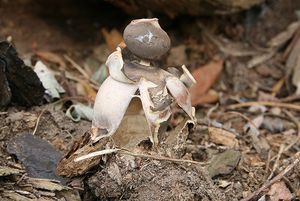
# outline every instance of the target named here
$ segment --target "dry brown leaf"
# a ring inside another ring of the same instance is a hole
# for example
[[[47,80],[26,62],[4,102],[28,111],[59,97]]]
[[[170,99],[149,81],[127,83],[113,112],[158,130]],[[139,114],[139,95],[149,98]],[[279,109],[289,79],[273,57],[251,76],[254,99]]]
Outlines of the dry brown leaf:
[[[268,195],[270,196],[271,201],[288,200],[292,200],[293,196],[283,181],[280,181],[275,183],[271,186],[270,192],[269,190]]]
[[[190,92],[192,97],[192,105],[197,105],[203,103],[205,99],[204,99],[203,95],[206,94],[213,85],[219,76],[222,71],[224,62],[223,60],[219,60],[217,61],[213,61],[196,70],[192,73],[197,83],[190,88]]]
[[[219,95],[216,91],[211,89],[212,90],[210,90],[205,94],[198,97],[197,98],[197,104],[194,105],[196,105],[208,103],[214,103],[218,101],[219,99]]]
[[[117,46],[121,43],[123,42],[123,38],[121,34],[118,30],[114,29],[113,29],[109,32],[108,33],[107,29],[103,28],[102,27],[101,32],[103,35],[105,39],[106,43],[108,47],[111,52],[115,51]]]
[[[294,21],[296,22],[292,22],[287,28],[287,29],[281,32],[271,39],[267,44],[270,47],[279,47],[283,45],[290,39],[291,39],[297,30],[299,29],[300,25],[299,21]]]
[[[95,101],[97,93],[94,89],[95,88],[92,88],[90,84],[85,81],[81,80],[83,81],[80,81],[81,86],[82,86],[86,95],[90,100]]]
[[[66,64],[64,60],[58,55],[52,52],[46,51],[36,51],[35,54],[42,59],[47,60],[45,61],[51,62],[57,64],[62,68],[64,69],[66,68]]]
[[[253,167],[263,167],[265,164],[266,163],[262,161],[257,154],[244,154],[243,157],[244,162],[249,165]]]
[[[52,180],[41,178],[28,178],[27,180],[29,184],[30,184],[34,187],[38,189],[42,189],[50,191],[58,191],[67,190],[68,188],[68,187],[61,185],[59,182]]]
[[[20,174],[21,173],[25,171],[18,169],[4,166],[0,166],[0,177],[10,175]]]
[[[148,126],[146,118],[142,115],[127,115],[129,116],[125,116],[120,125],[118,129],[112,138],[114,139],[115,144],[119,147],[125,148],[130,150],[134,150],[140,142],[147,139],[148,138],[150,134],[149,133]]]
[[[237,148],[239,145],[239,143],[234,134],[221,128],[212,127],[208,127],[208,132],[210,140],[210,141],[214,143],[219,144],[232,148]]]

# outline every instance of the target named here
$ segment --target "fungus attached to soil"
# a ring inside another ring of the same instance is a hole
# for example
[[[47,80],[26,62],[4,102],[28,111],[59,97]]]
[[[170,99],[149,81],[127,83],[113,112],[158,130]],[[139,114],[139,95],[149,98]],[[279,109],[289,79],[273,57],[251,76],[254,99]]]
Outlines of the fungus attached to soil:
[[[169,50],[170,46],[170,40],[166,32],[160,26],[157,18],[151,19],[142,19],[134,20],[125,28],[123,36],[125,41],[126,47],[118,47],[108,58],[106,64],[109,70],[109,76],[100,87],[95,101],[94,110],[94,116],[92,124],[92,135],[91,137],[94,142],[106,136],[110,136],[114,134],[118,128],[132,98],[136,96],[140,98],[142,103],[143,108],[148,123],[152,141],[155,146],[159,144],[159,133],[163,132],[166,123],[170,119],[171,113],[171,104],[175,101],[186,112],[190,119],[195,120],[194,109],[191,104],[191,98],[188,90],[185,86],[191,86],[195,81],[184,65],[182,66],[183,74],[176,69],[172,68],[166,70],[152,65],[153,61],[157,60]]]

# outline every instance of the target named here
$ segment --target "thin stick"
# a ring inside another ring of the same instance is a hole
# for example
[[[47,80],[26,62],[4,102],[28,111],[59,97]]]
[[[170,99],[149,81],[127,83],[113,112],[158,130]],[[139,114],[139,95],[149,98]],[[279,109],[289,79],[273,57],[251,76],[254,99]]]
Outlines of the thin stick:
[[[292,164],[288,165],[287,167],[271,180],[266,182],[264,185],[254,192],[250,194],[250,195],[240,201],[249,201],[260,194],[261,192],[267,188],[268,188],[276,182],[280,180],[291,170],[300,162],[299,157],[300,153],[296,153],[298,154],[295,154],[296,159],[294,160]]]
[[[201,165],[205,165],[209,164],[205,162],[200,162],[191,160],[181,159],[170,158],[168,157],[158,156],[142,154],[134,153],[125,149],[121,149],[121,150],[120,154],[124,154],[133,156],[138,157],[144,158],[148,158],[156,160],[165,161],[169,161],[179,163],[191,163]]]
[[[273,176],[278,166],[279,162],[279,160],[283,152],[285,147],[283,146],[285,145],[281,144],[279,151],[277,155],[276,160],[273,166],[272,171],[267,179],[268,180],[270,180]]]
[[[236,115],[241,117],[248,121],[255,129],[257,129],[258,132],[258,129],[254,122],[249,118],[246,116],[238,112],[232,111],[228,112],[227,113]]]
[[[72,59],[67,55],[64,55],[64,58],[70,62],[74,68],[78,70],[85,78],[89,79],[90,76],[89,76],[83,68]]]
[[[74,162],[78,162],[84,160],[98,156],[99,156],[107,154],[114,153],[120,151],[120,149],[107,149],[103,150],[94,152],[78,157],[74,159]]]
[[[78,82],[84,81],[83,80],[75,76],[70,73],[66,72],[65,75],[66,78],[73,81]],[[100,89],[99,88],[99,84],[94,81],[91,79],[89,79],[89,81],[91,85],[91,87],[95,89],[96,90]],[[59,72],[55,72],[54,71],[55,75],[60,75],[60,74]]]
[[[297,118],[293,116],[292,113],[288,112],[289,111],[284,111],[291,119],[295,124],[297,127],[297,136],[296,140],[295,140],[287,146],[285,148],[283,152],[286,152],[287,151],[296,144],[300,141],[300,122],[296,119]]]
[[[40,121],[41,117],[46,110],[46,109],[45,107],[39,115],[36,122],[35,127],[32,133],[32,135],[35,135],[36,132]]]
[[[174,162],[181,163],[191,163],[201,165],[207,165],[207,163],[204,163],[191,160],[182,159],[168,158],[170,157],[157,156],[142,154],[134,153],[126,149],[105,149],[107,150],[103,150],[94,152],[78,157],[73,160],[76,162],[78,162],[82,160],[86,160],[86,159],[107,154],[118,152],[121,154],[129,155],[137,157],[154,159],[155,160],[162,160]]]
[[[290,109],[300,111],[300,105],[291,104],[287,103],[273,102],[263,101],[259,101],[257,102],[246,102],[230,105],[227,107],[230,109],[235,109],[243,107],[247,107],[255,105],[261,105],[274,107],[278,107]]]
[[[0,115],[4,115],[9,113],[8,112],[0,112]]]
[[[297,95],[293,94],[293,95],[285,97],[286,98],[279,99],[279,102],[292,102],[300,99],[300,95]]]

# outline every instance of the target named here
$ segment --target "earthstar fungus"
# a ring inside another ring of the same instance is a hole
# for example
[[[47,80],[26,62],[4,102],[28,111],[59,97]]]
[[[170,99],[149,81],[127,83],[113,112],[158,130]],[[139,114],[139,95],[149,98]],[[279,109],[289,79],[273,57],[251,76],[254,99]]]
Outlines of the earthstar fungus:
[[[142,19],[134,20],[125,28],[123,36],[126,46],[125,48],[118,47],[108,58],[106,62],[110,74],[101,86],[97,95],[94,106],[94,116],[92,124],[92,134],[91,138],[95,142],[104,137],[113,135],[118,128],[132,98],[138,96],[141,100],[142,104],[149,127],[152,142],[155,146],[159,144],[159,133],[162,132],[164,126],[170,118],[171,114],[171,105],[175,100],[180,107],[185,111],[191,120],[195,121],[194,109],[191,105],[191,98],[188,90],[185,86],[190,86],[196,81],[183,64],[182,69],[183,73],[172,67],[165,70],[153,65],[153,61],[157,60],[170,49],[170,40],[166,32],[160,26],[157,18],[151,19]]]

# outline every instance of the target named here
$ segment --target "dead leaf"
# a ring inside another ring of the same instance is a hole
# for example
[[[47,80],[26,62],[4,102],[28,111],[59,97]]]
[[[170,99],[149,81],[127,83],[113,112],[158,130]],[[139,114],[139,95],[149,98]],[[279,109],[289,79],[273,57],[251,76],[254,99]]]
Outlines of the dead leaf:
[[[225,38],[219,37],[215,35],[206,27],[200,22],[198,22],[197,25],[201,28],[203,35],[205,35],[207,38],[209,40],[215,45],[217,46],[219,50],[228,55],[234,56],[237,57],[251,56],[259,54],[260,52],[248,46],[243,43],[231,41],[229,39]]]
[[[37,199],[32,199],[25,196],[19,194],[19,193],[8,191],[4,191],[6,192],[3,192],[2,196],[10,199],[16,201],[33,201]]]
[[[251,137],[253,147],[254,147],[259,155],[262,159],[266,159],[268,155],[268,152],[270,148],[270,146],[265,138],[260,136],[259,137],[260,133],[258,128],[260,128],[263,122],[264,118],[264,116],[263,115],[259,115],[250,122],[246,124],[243,128],[245,133]]]
[[[272,133],[280,133],[287,129],[286,128],[288,122],[282,119],[278,118],[274,117],[276,118],[270,117],[265,117],[263,122],[262,127],[268,130]]]
[[[290,69],[294,67],[296,65],[298,58],[300,47],[300,39],[298,39],[295,43],[295,44],[290,53],[287,59],[286,64],[287,68]]]
[[[190,89],[190,91],[192,98],[192,105],[197,105],[203,103],[203,97],[201,98],[204,94],[206,94],[216,81],[223,69],[223,65],[224,61],[223,60],[219,60],[217,61],[213,61],[196,70],[192,73],[197,83],[193,85]]]
[[[52,191],[57,191],[66,190],[69,188],[67,187],[62,185],[58,182],[53,180],[37,178],[28,178],[28,183],[29,183],[34,187],[38,189],[42,189]]]
[[[149,137],[150,134],[148,129],[148,125],[146,119],[143,115],[129,115],[124,117],[118,129],[114,135],[112,136],[116,145],[119,147],[125,148],[129,150],[131,150],[135,149],[138,144]]]
[[[218,175],[222,175],[231,173],[236,166],[237,166],[240,159],[241,155],[239,151],[231,150],[226,150],[225,152],[215,155],[212,159],[207,169],[209,173],[209,174],[212,178]]]
[[[123,42],[123,38],[121,34],[118,30],[114,29],[112,29],[109,33],[106,28],[102,28],[101,31],[101,32],[103,35],[105,39],[106,43],[108,47],[111,52],[115,51],[117,46],[122,42]]]
[[[221,128],[212,127],[208,127],[208,130],[210,141],[214,143],[219,144],[232,148],[237,148],[239,145],[239,143],[234,134]]]
[[[41,81],[43,85],[46,90],[45,93],[46,93],[48,97],[45,98],[49,101],[49,102],[56,98],[60,98],[60,94],[65,93],[65,91],[63,87],[59,84],[54,75],[54,74],[43,62],[39,61],[35,64],[34,71],[37,75]]]
[[[300,93],[300,57],[298,56],[296,60],[295,65],[293,68],[292,83],[297,87],[296,94],[297,95],[299,95]],[[298,43],[300,47],[300,45],[298,42],[297,45]]]
[[[19,169],[7,167],[5,166],[0,166],[0,177],[5,176],[17,174],[19,174],[25,171]]]
[[[284,84],[286,80],[286,78],[284,77],[280,79],[272,88],[272,96],[274,96],[274,98],[279,91],[280,91]]]
[[[211,89],[207,92],[207,93],[198,97],[197,98],[197,104],[194,105],[197,105],[209,103],[216,103],[219,99],[220,98],[218,93],[215,90]]]
[[[247,62],[247,67],[250,68],[254,67],[267,61],[271,59],[275,54],[275,50],[273,51],[262,54],[257,55],[252,58],[252,59]]]
[[[258,154],[243,154],[243,161],[247,164],[253,167],[261,167],[265,166],[265,162],[260,159],[257,155]]]
[[[55,53],[47,51],[36,51],[35,54],[42,59],[44,59],[44,60],[60,65],[58,66],[64,69],[66,68],[66,64],[65,62],[62,58],[62,57]]]
[[[256,100],[261,101],[267,101],[274,102],[278,102],[278,99],[270,94],[268,93],[264,93],[266,92],[259,91],[258,95],[258,99]]]
[[[86,95],[90,100],[95,101],[97,93],[93,87],[87,82],[83,80],[82,80],[79,82],[83,88]]]
[[[270,200],[273,201],[277,201],[284,200],[289,201],[287,200],[292,200],[293,196],[283,181],[278,181],[280,182],[277,182],[272,185],[270,190],[267,194],[270,196]]]
[[[300,26],[300,22],[298,21],[291,23],[287,28],[287,29],[282,32],[281,32],[274,37],[269,41],[267,45],[270,47],[279,47],[286,43],[294,34],[298,29]]]

